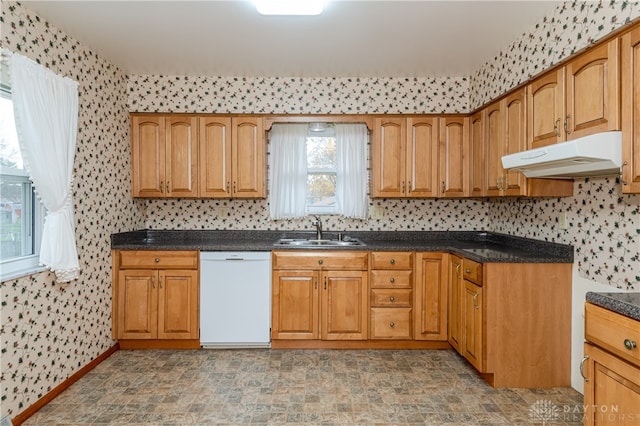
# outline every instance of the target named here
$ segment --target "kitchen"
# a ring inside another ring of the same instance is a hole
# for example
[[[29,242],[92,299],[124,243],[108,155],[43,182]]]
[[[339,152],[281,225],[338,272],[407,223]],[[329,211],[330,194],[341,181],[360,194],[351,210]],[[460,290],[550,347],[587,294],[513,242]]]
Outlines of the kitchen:
[[[296,220],[281,224],[268,220],[266,200],[143,200],[130,198],[130,168],[129,111],[218,111],[232,113],[278,113],[291,112],[312,114],[373,113],[435,113],[471,111],[588,43],[588,38],[598,39],[640,14],[636,3],[593,6],[567,5],[551,13],[551,18],[567,24],[543,24],[514,41],[514,48],[506,49],[467,78],[341,78],[319,79],[262,77],[232,78],[128,75],[83,45],[47,24],[24,4],[2,3],[2,45],[32,58],[83,83],[74,187],[76,228],[82,271],[80,280],[67,286],[56,285],[52,274],[42,273],[2,282],[2,416],[13,417],[111,347],[111,234],[138,229],[313,229],[309,220]],[[610,291],[614,288],[637,291],[637,217],[640,200],[637,195],[622,195],[614,177],[575,181],[573,197],[534,199],[394,199],[370,201],[384,212],[382,219],[363,221],[330,216],[323,219],[326,230],[485,230],[569,244],[575,246],[573,319],[574,327],[580,328],[584,293],[589,290]],[[519,56],[534,51],[539,53],[527,59],[527,67],[513,71],[511,63],[520,63]],[[565,211],[568,229],[562,229],[557,217]],[[574,331],[575,345],[581,348],[583,334]],[[413,93],[431,93],[428,103]],[[548,44],[559,47],[547,58]],[[208,87],[207,95],[198,95],[201,87]],[[575,370],[573,384],[582,382]],[[373,93],[363,100],[359,92]],[[55,373],[47,373],[55,365]]]

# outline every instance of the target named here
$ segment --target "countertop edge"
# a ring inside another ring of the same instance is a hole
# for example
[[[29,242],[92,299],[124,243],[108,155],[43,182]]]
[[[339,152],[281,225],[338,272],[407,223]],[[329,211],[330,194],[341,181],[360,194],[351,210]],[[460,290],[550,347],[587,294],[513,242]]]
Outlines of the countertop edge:
[[[586,297],[586,301],[593,304],[638,321],[640,321],[640,293],[636,292],[609,293],[593,292],[587,292]]]

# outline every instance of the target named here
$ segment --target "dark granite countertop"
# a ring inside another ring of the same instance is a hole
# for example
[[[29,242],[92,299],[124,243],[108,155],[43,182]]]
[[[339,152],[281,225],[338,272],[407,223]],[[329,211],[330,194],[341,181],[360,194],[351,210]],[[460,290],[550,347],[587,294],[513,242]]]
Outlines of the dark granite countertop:
[[[449,252],[483,263],[573,263],[573,246],[548,242],[496,233],[473,231],[345,231],[343,235],[359,239],[365,245],[342,247],[329,246],[317,247],[302,247],[274,246],[275,242],[282,238],[313,238],[314,234],[310,232],[288,231],[280,231],[180,230],[139,230],[111,235],[111,249],[136,250],[189,250],[212,251],[260,251],[283,250],[343,250]],[[333,239],[337,238],[337,232],[325,232],[325,238]]]
[[[612,311],[636,320],[640,322],[640,292],[609,293],[589,292],[586,295],[586,301]]]

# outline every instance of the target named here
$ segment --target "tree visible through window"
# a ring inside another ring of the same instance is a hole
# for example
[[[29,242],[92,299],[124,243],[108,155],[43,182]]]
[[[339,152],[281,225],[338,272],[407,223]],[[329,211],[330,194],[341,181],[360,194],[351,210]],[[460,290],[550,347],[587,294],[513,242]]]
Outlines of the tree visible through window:
[[[336,173],[337,169],[336,150],[336,140],[334,135],[327,135],[319,136],[312,134],[306,137],[307,159],[307,209],[308,213],[336,213]]]

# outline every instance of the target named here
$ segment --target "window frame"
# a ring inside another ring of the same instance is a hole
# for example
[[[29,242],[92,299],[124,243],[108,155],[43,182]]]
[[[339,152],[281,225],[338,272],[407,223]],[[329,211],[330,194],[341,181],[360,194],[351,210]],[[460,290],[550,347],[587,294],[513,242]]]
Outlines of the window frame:
[[[30,200],[29,204],[22,207],[23,223],[30,225],[23,230],[23,244],[30,246],[22,248],[30,248],[31,254],[8,259],[0,260],[0,280],[1,282],[39,272],[44,271],[46,268],[40,264],[40,246],[42,239],[46,209],[35,193],[33,183],[30,179],[26,170],[22,169],[16,169],[0,166],[0,176],[3,182],[23,183],[22,194],[22,200]],[[0,97],[11,100],[10,88],[4,84],[0,84]]]
[[[307,214],[316,215],[338,215],[337,204],[330,206],[310,206],[305,199],[305,209]],[[336,183],[336,188],[334,188],[334,195],[337,188],[337,163],[335,168],[317,168],[309,167],[307,162],[307,182],[310,175],[334,175]],[[311,131],[309,130],[305,138],[305,146],[308,142],[308,138],[335,138],[335,132],[332,125],[323,132]]]

